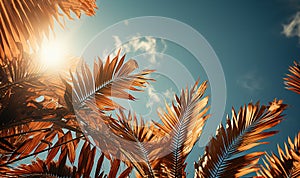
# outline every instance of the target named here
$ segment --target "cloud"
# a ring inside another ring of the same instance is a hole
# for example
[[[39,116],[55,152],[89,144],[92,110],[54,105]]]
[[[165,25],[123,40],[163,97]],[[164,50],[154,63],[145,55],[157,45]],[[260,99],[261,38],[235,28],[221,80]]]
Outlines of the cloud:
[[[171,102],[174,98],[175,93],[172,88],[170,88],[166,90],[163,94],[165,98],[170,100]]]
[[[285,36],[290,37],[298,36],[296,37],[300,38],[300,12],[297,12],[288,24],[284,24],[283,26],[283,30],[282,32]]]
[[[124,53],[133,52],[146,52],[146,53],[151,56],[148,59],[151,65],[159,64],[158,63],[156,59],[157,53],[163,53],[166,51],[167,47],[167,46],[166,42],[162,39],[161,38],[159,42],[162,44],[162,49],[159,50],[158,44],[158,40],[156,38],[149,36],[142,37],[138,34],[129,39],[129,42],[125,44],[122,44],[121,38],[117,36],[113,36],[115,42],[115,46],[118,50],[120,47],[126,52]]]
[[[263,78],[259,76],[254,72],[248,72],[248,73],[244,75],[239,77],[237,80],[237,84],[241,87],[251,92],[256,92],[254,91],[262,90],[263,88]]]
[[[152,108],[154,104],[162,103],[161,102],[161,100],[159,94],[154,91],[156,91],[154,87],[151,85],[150,84],[147,88],[147,93],[149,97],[148,102],[147,100],[146,107],[148,108]]]
[[[129,25],[129,21],[128,20],[124,20],[124,23],[127,27]]]

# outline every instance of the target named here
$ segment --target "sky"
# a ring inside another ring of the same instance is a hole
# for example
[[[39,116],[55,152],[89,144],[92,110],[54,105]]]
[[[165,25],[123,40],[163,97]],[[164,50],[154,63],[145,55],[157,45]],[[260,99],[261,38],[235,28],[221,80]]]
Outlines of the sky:
[[[288,71],[288,67],[293,64],[294,60],[298,61],[300,52],[299,38],[300,34],[297,24],[300,24],[300,1],[290,0],[279,0],[261,1],[257,0],[247,1],[216,1],[192,0],[188,1],[170,0],[161,1],[157,0],[146,1],[136,0],[118,0],[112,1],[106,0],[98,1],[97,3],[99,8],[96,15],[92,17],[83,16],[78,20],[67,23],[67,29],[58,31],[57,36],[68,43],[68,52],[78,56],[87,54],[89,58],[98,55],[88,51],[92,43],[94,51],[99,43],[98,56],[106,56],[110,51],[101,50],[101,45],[110,43],[117,47],[122,46],[122,53],[126,52],[128,57],[134,57],[143,68],[158,68],[158,72],[152,75],[157,81],[150,86],[144,93],[134,95],[141,98],[136,103],[123,101],[123,103],[147,119],[156,120],[156,108],[163,107],[164,101],[170,102],[174,93],[178,93],[182,87],[189,86],[200,76],[201,81],[209,79],[206,69],[186,47],[169,39],[163,39],[149,36],[145,37],[138,31],[134,31],[131,36],[122,41],[120,36],[114,33],[115,24],[122,24],[130,27],[132,18],[153,16],[172,19],[192,28],[206,40],[205,44],[209,44],[215,54],[224,73],[224,80],[226,84],[226,102],[224,116],[216,119],[224,120],[226,113],[231,114],[231,107],[237,108],[250,102],[255,103],[259,100],[261,104],[267,104],[275,98],[282,99],[289,106],[285,112],[285,120],[276,128],[280,131],[277,135],[269,139],[270,144],[260,147],[261,150],[276,151],[276,144],[285,142],[288,136],[293,138],[299,131],[300,121],[298,115],[300,107],[300,96],[284,88],[283,79]],[[193,166],[193,162],[197,160],[203,149],[203,145],[198,143],[188,159],[189,172]],[[178,37],[188,37],[192,34],[179,33],[172,34],[177,29],[159,29],[165,33]],[[99,37],[103,31],[109,32],[111,41],[102,41]],[[149,28],[151,32],[161,27],[146,24],[144,28]],[[210,87],[207,94],[214,98],[214,93]],[[223,73],[219,69],[215,73]],[[85,59],[91,62],[93,59]]]

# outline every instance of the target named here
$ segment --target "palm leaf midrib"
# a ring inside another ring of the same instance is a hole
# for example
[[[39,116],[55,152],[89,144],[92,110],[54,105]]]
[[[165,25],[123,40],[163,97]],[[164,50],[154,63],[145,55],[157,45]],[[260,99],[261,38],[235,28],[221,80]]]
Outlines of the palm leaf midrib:
[[[147,177],[152,178],[156,177],[154,175],[153,169],[152,169],[148,154],[146,149],[142,143],[136,136],[135,134],[132,134],[136,142],[137,142],[139,147],[142,152],[144,158],[145,158],[144,160],[146,163],[149,170],[150,175]]]
[[[224,147],[225,151],[225,153],[221,155],[222,157],[220,161],[220,158],[215,167],[216,170],[212,170],[212,175],[209,177],[213,178],[221,177],[219,176],[222,172],[222,165],[226,164],[227,160],[232,156],[232,152],[233,154],[235,150],[236,152],[236,146],[243,141],[243,136],[247,133],[251,132],[251,131],[255,126],[258,122],[260,120],[257,120],[254,122],[249,126],[245,129],[243,129],[241,133],[232,141],[228,147]]]
[[[176,127],[179,129],[174,129],[175,133],[175,137],[174,137],[173,141],[175,141],[175,151],[173,152],[174,154],[174,161],[173,168],[175,172],[175,177],[177,177],[179,176],[177,170],[180,165],[179,161],[180,157],[180,147],[182,146],[183,142],[181,138],[184,133],[185,133],[184,128],[188,125],[188,121],[190,120],[184,119],[188,117],[187,115],[190,110],[191,106],[195,104],[194,101],[192,101],[187,103],[189,104],[185,106],[187,107],[182,108],[183,110],[184,111],[180,112],[180,115],[178,119],[179,121]],[[189,100],[190,101],[190,98],[188,98]],[[192,96],[190,95],[189,95],[187,96]]]
[[[180,150],[179,150],[182,145],[182,141],[183,142],[181,138],[184,133],[184,127],[187,125],[184,123],[188,122],[184,119],[183,119],[186,114],[186,110],[184,110],[183,115],[180,115],[179,120],[178,126],[178,130],[177,132],[174,128],[175,134],[175,138],[174,136],[173,141],[175,141],[175,145],[174,158],[174,164],[173,168],[175,172],[175,177],[179,176],[178,175],[177,169],[179,166],[180,152]],[[188,107],[190,106],[189,104]],[[184,122],[185,121],[187,122]]]
[[[96,94],[103,94],[99,91],[113,83],[117,82],[123,79],[126,79],[126,77],[119,77],[117,78],[113,78],[109,80],[104,82],[104,83],[97,87],[94,90],[90,90],[90,92],[86,92],[88,93],[81,99],[80,100],[78,104],[81,106],[85,104],[86,101],[92,98]],[[82,90],[81,88],[80,90]],[[94,83],[94,80],[93,81]]]

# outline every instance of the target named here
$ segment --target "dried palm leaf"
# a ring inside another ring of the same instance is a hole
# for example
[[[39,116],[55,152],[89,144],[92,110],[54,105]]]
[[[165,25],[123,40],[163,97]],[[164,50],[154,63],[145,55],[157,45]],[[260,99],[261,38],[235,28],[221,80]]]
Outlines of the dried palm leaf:
[[[298,63],[296,62],[294,62],[294,66],[290,66],[289,69],[290,74],[289,75],[288,73],[286,78],[284,78],[286,87],[287,89],[295,92],[299,94],[300,94],[300,68]]]
[[[62,27],[63,25],[60,18],[64,16],[60,13],[63,12],[70,19],[72,19],[70,12],[74,12],[78,18],[80,17],[82,12],[90,16],[95,14],[96,5],[95,0],[0,0],[0,37],[1,41],[0,48],[0,57],[4,58],[5,57],[9,58],[16,57],[21,53],[23,49],[28,52],[31,49],[35,49],[42,40],[44,36],[48,36],[50,27],[53,31],[54,25],[54,18]]]
[[[265,156],[264,165],[266,166],[261,165],[260,169],[257,174],[258,176],[266,178],[295,178],[300,177],[300,132],[297,133],[299,134],[295,137],[294,142],[289,138],[288,139],[288,146],[285,142],[284,146],[285,148],[285,152],[278,146],[278,156],[272,153],[272,155],[267,155]]]
[[[266,131],[281,122],[282,118],[281,112],[282,113],[286,106],[281,100],[278,101],[274,100],[270,106],[259,106],[259,103],[254,105],[251,103],[241,108],[237,114],[233,108],[232,111],[232,120],[227,115],[227,120],[226,129],[222,124],[217,130],[216,136],[212,138],[206,147],[204,155],[200,159],[198,163],[195,163],[196,177],[202,178],[229,177],[239,177],[258,170],[257,163],[260,157],[263,153],[261,152],[245,153],[245,151],[262,144],[266,144],[266,142],[261,142],[262,139],[275,135],[276,131]]]

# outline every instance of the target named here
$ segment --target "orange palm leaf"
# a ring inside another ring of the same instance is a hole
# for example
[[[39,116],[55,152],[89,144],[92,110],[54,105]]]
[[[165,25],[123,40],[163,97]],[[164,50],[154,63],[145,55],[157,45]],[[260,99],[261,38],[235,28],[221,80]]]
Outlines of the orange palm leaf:
[[[83,63],[81,64],[79,69],[74,73],[76,74],[71,74],[72,80],[71,84],[66,81],[63,82],[67,85],[66,98],[72,99],[74,100],[67,103],[73,103],[77,109],[86,106],[90,107],[92,109],[97,108],[103,111],[107,110],[111,110],[122,107],[115,102],[109,98],[112,97],[133,100],[136,98],[124,90],[141,91],[139,88],[144,88],[148,81],[153,79],[148,78],[144,76],[153,72],[153,70],[144,70],[136,74],[131,73],[138,68],[138,66],[135,60],[130,60],[124,63],[125,55],[120,58],[118,53],[111,62],[109,56],[104,64],[100,58],[94,62],[94,70],[93,75],[87,64]]]
[[[199,162],[195,164],[196,173],[195,177],[201,178],[230,177],[239,177],[255,171],[257,170],[257,163],[263,152],[244,153],[244,151],[248,150],[256,146],[267,143],[260,140],[274,135],[277,131],[266,131],[281,122],[282,118],[281,112],[282,113],[286,106],[281,100],[277,101],[276,100],[269,106],[259,106],[259,104],[254,105],[251,103],[241,108],[237,114],[233,108],[232,111],[232,120],[227,115],[227,120],[226,129],[222,124],[217,130],[216,136],[212,138],[206,147],[204,155],[200,158]]]
[[[288,146],[285,142],[284,146],[285,148],[285,153],[278,145],[278,152],[279,156],[276,155],[272,153],[272,155],[267,155],[265,156],[264,165],[266,166],[261,165],[260,169],[257,174],[258,176],[266,178],[295,178],[300,177],[300,132],[297,133],[299,134],[295,137],[294,142],[289,138],[288,139]]]
[[[138,172],[140,176],[145,177],[154,177],[154,174],[152,166],[152,160],[149,154],[151,152],[151,148],[149,148],[153,142],[157,141],[159,136],[154,134],[158,134],[158,130],[155,129],[153,124],[145,124],[141,117],[140,122],[138,122],[136,115],[129,112],[127,116],[125,115],[124,111],[120,110],[119,113],[121,114],[117,114],[118,120],[110,118],[107,122],[112,131],[118,139],[117,138],[120,147],[119,149],[129,161],[128,163],[134,166]]]
[[[288,73],[286,78],[284,78],[286,87],[287,89],[295,92],[299,94],[300,94],[300,67],[298,63],[296,62],[294,62],[294,66],[290,66],[289,69],[290,74],[289,75]]]
[[[75,165],[73,161],[72,163],[73,167],[70,167],[67,163],[68,158],[66,153],[63,151],[61,152],[57,161],[54,161],[53,158],[49,158],[49,157],[45,160],[41,160],[38,158],[30,164],[22,164],[15,168],[14,169],[6,170],[6,176],[31,176],[46,177],[51,175],[53,177],[90,177],[92,169],[95,166],[96,169],[94,177],[98,178],[111,177],[116,177],[119,171],[120,164],[120,160],[109,160],[111,168],[110,167],[110,171],[107,176],[102,168],[103,163],[105,158],[103,153],[98,159],[96,156],[96,147],[92,147],[88,141],[85,141],[81,147],[79,154],[74,149],[74,154],[78,154],[78,161]],[[124,170],[120,173],[119,178],[124,178],[128,176],[132,169],[133,168],[129,166]]]
[[[151,124],[145,124],[142,120],[138,123],[136,116],[129,112],[127,117],[121,109],[118,120],[110,119],[107,121],[109,126],[116,135],[109,137],[111,139],[117,136],[119,141],[117,145],[123,154],[136,169],[138,173],[137,177],[162,177],[166,176],[173,177],[180,177],[185,175],[184,170],[184,163],[187,156],[198,139],[201,133],[203,125],[208,117],[206,113],[209,107],[206,107],[208,101],[208,97],[202,98],[202,97],[206,88],[206,81],[199,86],[197,81],[190,91],[186,90],[182,92],[180,98],[176,96],[177,105],[173,104],[171,109],[167,104],[167,112],[160,115],[163,124],[155,123],[155,125]],[[159,128],[155,127],[156,124]]]
[[[176,94],[175,96],[177,104],[172,103],[172,107],[169,107],[166,103],[166,112],[159,113],[159,116],[163,124],[156,123],[157,126],[164,132],[165,136],[160,144],[163,148],[157,155],[158,159],[155,163],[154,168],[158,174],[164,174],[169,177],[181,177],[185,176],[185,160],[202,133],[202,129],[206,121],[210,116],[206,114],[209,109],[208,102],[208,97],[203,97],[205,91],[207,87],[207,82],[203,82],[198,88],[198,80],[190,90],[190,92],[187,87],[185,91],[183,89],[179,98]]]

